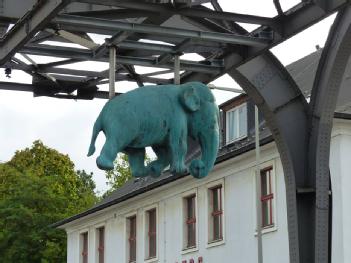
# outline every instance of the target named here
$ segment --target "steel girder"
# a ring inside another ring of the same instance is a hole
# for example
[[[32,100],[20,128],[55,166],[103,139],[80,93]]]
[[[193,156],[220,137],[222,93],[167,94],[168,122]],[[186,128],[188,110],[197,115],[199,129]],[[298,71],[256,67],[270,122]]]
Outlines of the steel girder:
[[[263,53],[268,49],[300,31],[311,24],[316,22],[345,4],[347,0],[329,0],[327,7],[321,8],[322,4],[310,1],[304,2],[282,15],[271,18],[223,12],[217,2],[213,1],[216,12],[194,2],[195,7],[189,8],[193,2],[174,2],[175,6],[168,4],[157,4],[143,1],[109,0],[99,1],[100,6],[92,5],[97,1],[87,0],[79,0],[65,8],[64,12],[71,12],[75,10],[81,15],[87,13],[88,17],[60,16],[48,23],[47,27],[59,30],[63,30],[112,34],[117,36],[117,42],[123,63],[131,65],[136,64],[144,66],[169,68],[173,67],[172,60],[175,54],[183,52],[195,52],[203,54],[206,59],[200,62],[192,62],[182,61],[181,66],[186,72],[181,75],[183,81],[191,79],[203,80],[204,72],[210,77],[204,77],[204,81],[221,75],[228,69],[222,66],[220,59],[226,65],[230,64],[235,67]],[[174,14],[182,16],[185,20],[197,20],[205,24],[209,32],[194,30],[190,28],[180,31],[173,28],[158,27],[152,26],[157,19],[162,18],[162,23]],[[93,16],[94,10],[100,18],[105,14],[111,19],[111,12],[121,13],[122,11],[131,12],[132,17],[135,17],[135,11],[146,11],[145,15],[149,16],[142,24],[138,22],[129,24],[118,21],[110,21],[103,19],[88,18]],[[106,49],[102,45],[87,56],[85,49],[78,52],[68,52],[72,57],[78,60],[94,60],[103,55]],[[235,30],[234,21],[263,24],[260,28],[249,34]],[[28,45],[24,50],[32,54],[54,56],[62,49],[54,48],[50,50],[44,46],[40,48]],[[141,38],[146,38],[168,42],[175,46],[171,46],[137,42]],[[46,34],[42,39],[40,34],[32,39],[36,41],[42,41],[50,38],[50,34]],[[135,78],[136,82],[142,83],[137,75],[130,71],[130,76]],[[229,56],[222,56],[228,49],[236,52],[235,56],[229,52]],[[71,38],[82,39],[80,32],[75,38],[71,33]],[[92,12],[85,12],[90,5]],[[108,5],[105,10],[101,9],[103,5]],[[123,31],[116,32],[116,26]],[[19,22],[18,27],[22,29],[23,25]],[[30,17],[35,16],[35,12],[31,12]],[[78,74],[78,71],[72,71],[73,75]],[[118,9],[111,10],[111,5]],[[4,17],[7,22],[12,19]],[[19,34],[23,39],[27,36]],[[59,37],[53,38],[61,41]],[[92,79],[87,75],[87,80]],[[56,49],[59,51],[50,53]],[[237,62],[232,63],[231,59]],[[57,23],[61,19],[61,23]]]
[[[328,234],[330,207],[330,193],[329,158],[331,137],[331,133],[333,125],[333,117],[344,73],[351,54],[351,7],[347,7],[339,13],[334,23],[323,51],[322,56],[317,71],[312,92],[310,107],[310,129],[309,152],[309,173],[312,186],[316,189],[315,212],[316,223],[315,232],[315,262],[328,263],[328,242],[331,238]]]
[[[231,69],[227,73],[235,79],[253,100],[264,115],[267,124],[273,135],[279,151],[284,170],[286,190],[287,213],[289,240],[290,263],[305,262],[314,262],[301,260],[312,248],[313,240],[308,233],[310,227],[313,222],[308,222],[310,217],[299,217],[300,211],[304,211],[309,209],[304,202],[297,201],[296,192],[297,188],[304,188],[305,174],[305,168],[307,164],[306,151],[307,136],[306,133],[308,125],[308,106],[304,97],[286,70],[272,54],[267,53],[254,59],[237,69]],[[307,235],[299,235],[305,233]]]
[[[36,4],[31,12],[29,12],[18,22],[15,25],[8,33],[4,35],[3,39],[0,43],[0,64],[4,64],[26,43],[40,30],[66,6],[70,2],[67,0],[49,0],[45,1],[41,1]]]
[[[349,55],[350,23],[351,17],[349,8],[340,14],[332,30],[318,70],[310,104],[308,105],[297,86],[285,69],[273,55],[267,50],[345,6],[350,1],[344,0],[324,0],[304,1],[283,15],[278,1],[273,1],[280,15],[275,18],[270,18],[221,12],[219,4],[215,12],[200,6],[193,8],[186,7],[175,8],[170,5],[153,4],[142,1],[102,0],[98,4],[114,6],[125,9],[105,10],[97,12],[75,13],[82,16],[111,18],[112,13],[119,13],[129,10],[125,17],[136,17],[144,14],[151,17],[147,20],[151,24],[161,24],[169,17],[176,14],[210,32],[188,30],[180,31],[133,23],[129,24],[101,19],[69,16],[60,16],[50,22],[50,18],[59,11],[54,7],[44,9],[43,21],[33,20],[32,24],[35,28],[28,28],[31,37],[36,30],[46,26],[50,28],[113,34],[119,33],[124,36],[117,44],[126,53],[116,58],[119,62],[128,65],[139,65],[169,68],[173,68],[171,61],[175,53],[182,52],[192,46],[196,46],[191,39],[201,39],[204,49],[193,49],[207,58],[204,62],[197,63],[182,61],[181,68],[187,71],[182,77],[182,81],[199,80],[207,83],[225,73],[231,75],[243,88],[255,102],[263,113],[275,139],[282,161],[285,175],[288,212],[290,262],[327,262],[328,230],[329,175],[328,162],[332,118],[342,74]],[[91,96],[107,98],[107,93],[91,90],[89,86],[106,77],[105,72],[91,72],[80,70],[71,71],[54,67],[60,64],[83,60],[107,61],[103,51],[97,57],[92,50],[50,47],[43,45],[37,46],[30,44],[21,49],[28,37],[24,34],[27,22],[18,22],[18,32],[4,40],[15,44],[15,48],[7,53],[11,54],[19,49],[24,53],[72,58],[64,62],[57,62],[35,68],[18,63],[11,63],[12,67],[22,69],[28,72],[64,74],[71,72],[75,76],[83,75],[91,79],[86,86],[78,90],[81,94],[77,96],[58,93],[50,96],[61,98],[86,98]],[[132,67],[123,67],[130,75],[116,73],[117,80],[136,78],[140,83],[144,81],[158,83],[171,81],[149,77],[154,74],[137,75]],[[0,88],[27,91],[39,89],[34,85],[23,85],[0,83]],[[263,26],[249,34],[238,27],[233,22],[257,23]],[[140,37],[161,40],[174,44],[171,46],[136,42]],[[148,55],[160,54],[160,60],[148,57],[136,57],[135,54]],[[4,17],[0,21],[8,23],[14,19]],[[93,4],[94,0],[78,0],[81,2]],[[273,37],[271,42],[265,41],[266,36]],[[154,18],[159,14],[163,14],[162,19]],[[39,19],[35,14],[29,19]],[[83,91],[89,89],[88,97]],[[116,32],[116,25],[122,31]],[[9,55],[3,51],[3,58]],[[222,40],[229,44],[223,46]],[[48,1],[48,6],[54,2]],[[149,33],[161,35],[156,36]]]

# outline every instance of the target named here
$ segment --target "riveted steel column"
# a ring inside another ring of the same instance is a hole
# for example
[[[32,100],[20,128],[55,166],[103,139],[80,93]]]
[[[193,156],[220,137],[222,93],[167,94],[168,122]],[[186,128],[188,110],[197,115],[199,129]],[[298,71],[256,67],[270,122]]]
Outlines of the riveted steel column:
[[[311,113],[309,153],[309,170],[311,183],[316,190],[316,195],[315,216],[316,220],[315,233],[315,262],[322,263],[327,263],[329,258],[328,254],[330,237],[328,236],[329,216],[329,207],[330,197],[329,193],[330,185],[329,161],[331,134],[333,123],[333,118],[337,100],[343,77],[351,52],[351,7],[347,6],[344,10],[340,11],[332,27],[319,64],[315,79],[311,100]]]

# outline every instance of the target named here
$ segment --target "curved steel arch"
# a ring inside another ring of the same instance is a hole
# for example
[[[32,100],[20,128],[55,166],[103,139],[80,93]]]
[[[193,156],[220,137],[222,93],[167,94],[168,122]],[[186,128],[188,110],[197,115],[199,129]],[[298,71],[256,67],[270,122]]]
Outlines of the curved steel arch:
[[[330,261],[329,248],[329,216],[330,190],[329,161],[331,134],[334,113],[338,96],[346,66],[351,54],[351,7],[347,6],[338,15],[332,27],[318,67],[313,88],[311,102],[308,106],[300,91],[296,90],[296,85],[287,72],[271,54],[265,54],[245,64],[237,69],[233,69],[228,72],[242,87],[255,102],[263,113],[275,139],[281,158],[285,175],[288,215],[290,255],[290,262],[316,262],[321,263]]]
[[[332,27],[329,35],[318,67],[312,92],[310,107],[310,124],[309,157],[309,175],[315,185],[316,191],[316,196],[315,215],[316,219],[315,234],[315,261],[323,263],[328,261],[328,236],[329,202],[329,186],[330,182],[329,163],[330,144],[334,113],[344,73],[351,54],[351,7],[347,6],[346,8],[340,11]]]
[[[247,93],[253,100],[265,117],[266,122],[272,133],[282,160],[284,172],[286,188],[287,214],[289,241],[290,263],[305,262],[299,260],[304,257],[311,258],[307,255],[311,248],[312,241],[309,227],[303,227],[313,222],[305,222],[304,226],[300,224],[306,217],[298,217],[305,211],[313,208],[310,203],[305,202],[305,198],[298,198],[296,189],[306,189],[305,170],[307,163],[307,136],[306,132],[308,125],[308,105],[303,95],[290,75],[284,67],[269,51],[267,53],[250,61],[237,69],[232,69],[228,73]]]

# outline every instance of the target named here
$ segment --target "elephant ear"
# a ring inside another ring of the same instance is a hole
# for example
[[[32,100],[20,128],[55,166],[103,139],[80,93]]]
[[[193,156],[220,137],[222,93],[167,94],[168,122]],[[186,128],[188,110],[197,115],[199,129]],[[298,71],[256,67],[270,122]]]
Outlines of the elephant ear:
[[[185,108],[191,111],[195,111],[199,110],[200,106],[200,99],[195,88],[191,85],[186,85],[188,86],[183,87],[181,91],[180,98],[181,103],[182,103]]]

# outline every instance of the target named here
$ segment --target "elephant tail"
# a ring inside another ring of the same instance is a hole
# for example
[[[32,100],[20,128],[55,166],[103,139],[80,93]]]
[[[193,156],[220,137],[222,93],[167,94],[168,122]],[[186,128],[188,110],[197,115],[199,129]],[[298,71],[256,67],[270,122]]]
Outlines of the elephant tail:
[[[95,150],[95,142],[99,133],[102,129],[101,121],[101,117],[99,116],[95,123],[93,128],[93,132],[89,149],[87,156],[90,156],[94,154]]]

